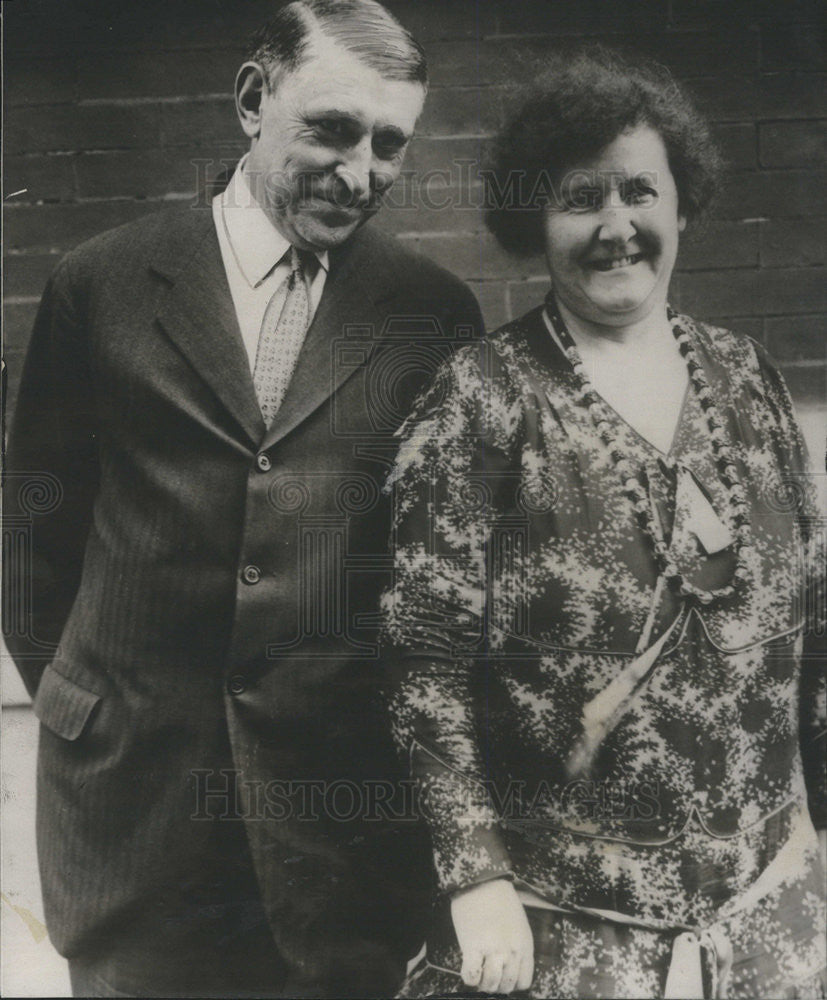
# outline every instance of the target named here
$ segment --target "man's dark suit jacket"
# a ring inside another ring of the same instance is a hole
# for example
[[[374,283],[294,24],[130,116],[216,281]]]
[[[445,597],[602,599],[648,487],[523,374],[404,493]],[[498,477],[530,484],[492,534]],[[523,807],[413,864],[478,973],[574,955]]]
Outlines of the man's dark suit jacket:
[[[400,873],[414,864],[408,824],[383,822],[381,781],[395,773],[374,695],[381,664],[375,643],[377,595],[389,581],[389,502],[380,491],[395,450],[392,433],[455,337],[478,336],[483,324],[469,289],[448,273],[367,227],[330,255],[330,274],[286,398],[270,430],[264,430],[208,207],[156,214],[91,240],[66,256],[48,283],[32,336],[8,452],[7,519],[20,543],[12,554],[6,601],[8,642],[42,721],[38,784],[38,844],[49,933],[60,952],[76,956],[188,865],[201,849],[204,812],[244,816],[255,871],[276,942],[298,981],[345,992],[391,990],[399,965],[381,969],[389,950],[401,962],[405,892],[385,881],[383,855]],[[238,803],[216,794],[234,773],[238,774]]]

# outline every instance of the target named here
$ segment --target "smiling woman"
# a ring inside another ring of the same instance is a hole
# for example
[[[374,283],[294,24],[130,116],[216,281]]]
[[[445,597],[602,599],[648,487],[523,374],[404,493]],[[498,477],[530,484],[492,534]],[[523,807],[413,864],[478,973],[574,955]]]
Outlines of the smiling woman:
[[[667,452],[672,439],[687,383],[687,370],[671,337],[664,336],[665,304],[685,217],[679,213],[679,195],[661,135],[647,124],[624,130],[595,157],[573,171],[562,183],[567,195],[561,203],[546,206],[542,216],[547,261],[556,302],[578,333],[582,354],[602,395],[648,440]]]
[[[423,963],[411,974],[404,996],[443,996],[473,986],[494,994],[528,989],[530,997],[824,997],[824,873],[812,821],[824,825],[824,679],[808,650],[824,627],[801,613],[824,605],[814,597],[820,575],[807,525],[814,523],[803,443],[784,382],[762,348],[750,340],[673,313],[666,301],[681,231],[703,211],[714,188],[718,160],[704,124],[666,70],[598,48],[554,64],[499,138],[494,190],[514,193],[518,174],[532,196],[522,204],[492,201],[488,223],[505,246],[545,252],[552,286],[544,304],[490,335],[486,355],[468,347],[450,361],[406,425],[391,485],[396,497],[396,577],[385,597],[394,731],[423,793],[444,902]],[[782,502],[792,481],[802,486],[799,505]]]
[[[555,57],[499,133],[495,146],[493,168],[489,173],[488,225],[501,244],[514,253],[531,254],[543,249],[542,213],[549,203],[569,202],[570,207],[589,208],[589,196],[595,194],[595,176],[580,169],[601,154],[619,135],[646,124],[661,138],[678,196],[678,215],[691,223],[703,215],[720,182],[721,160],[706,124],[666,68],[636,56],[628,62],[616,52],[595,46],[577,58]],[[518,205],[500,195],[518,177],[523,197]],[[641,177],[646,188],[659,179],[652,163],[647,164]]]
[[[574,175],[578,179],[568,186],[565,203],[548,207],[543,217],[547,262],[557,297],[569,308],[599,324],[617,327],[649,314],[653,301],[664,300],[678,250],[678,237],[687,220],[678,213],[678,194],[662,138],[652,127],[641,126],[622,132],[602,152]]]

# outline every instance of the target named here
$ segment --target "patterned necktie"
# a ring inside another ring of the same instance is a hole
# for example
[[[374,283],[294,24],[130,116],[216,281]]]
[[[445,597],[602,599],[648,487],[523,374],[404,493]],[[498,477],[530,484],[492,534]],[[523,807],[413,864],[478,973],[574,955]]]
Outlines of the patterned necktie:
[[[290,263],[291,273],[286,280],[287,288],[283,303],[279,309],[283,284],[273,295],[265,311],[260,332],[253,375],[255,391],[266,426],[269,428],[282,403],[299,355],[308,326],[309,312],[309,298],[304,273],[302,255],[294,245],[291,249]]]

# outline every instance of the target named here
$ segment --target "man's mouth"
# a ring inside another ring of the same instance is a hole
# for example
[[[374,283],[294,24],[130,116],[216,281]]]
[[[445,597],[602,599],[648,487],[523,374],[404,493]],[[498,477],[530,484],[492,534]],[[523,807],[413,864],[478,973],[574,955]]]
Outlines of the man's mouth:
[[[361,214],[370,209],[372,204],[368,201],[354,198],[346,199],[321,193],[315,193],[307,200],[313,203],[324,205],[333,210],[339,211],[344,214]]]
[[[644,254],[640,253],[630,255],[596,260],[591,262],[591,267],[601,271],[610,271],[625,267],[631,266],[639,262],[644,258]]]
[[[305,201],[305,207],[328,216],[337,218],[341,220],[351,220],[361,217],[365,212],[367,206],[356,204],[346,204],[324,196],[315,196]]]

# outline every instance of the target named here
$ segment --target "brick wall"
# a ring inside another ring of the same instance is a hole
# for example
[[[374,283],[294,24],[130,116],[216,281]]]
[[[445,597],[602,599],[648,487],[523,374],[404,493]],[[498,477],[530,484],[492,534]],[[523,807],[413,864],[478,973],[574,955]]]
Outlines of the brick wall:
[[[671,296],[678,307],[743,331],[764,342],[781,363],[801,407],[821,418],[825,404],[825,217],[824,46],[819,34],[819,3],[803,0],[697,2],[693,0],[530,0],[409,0],[389,4],[427,47],[432,70],[432,88],[420,131],[407,160],[408,179],[376,222],[453,270],[473,286],[491,328],[540,301],[546,281],[542,259],[514,260],[499,250],[482,225],[474,166],[484,151],[509,87],[531,79],[537,62],[553,47],[586,36],[654,54],[688,82],[712,121],[729,165],[726,181],[706,233],[683,246]],[[4,4],[6,73],[5,200],[5,318],[10,410],[31,322],[45,279],[61,254],[89,236],[174,201],[191,201],[198,181],[245,150],[230,95],[244,37],[271,5],[261,0],[174,0],[124,4],[108,0],[19,0]]]

